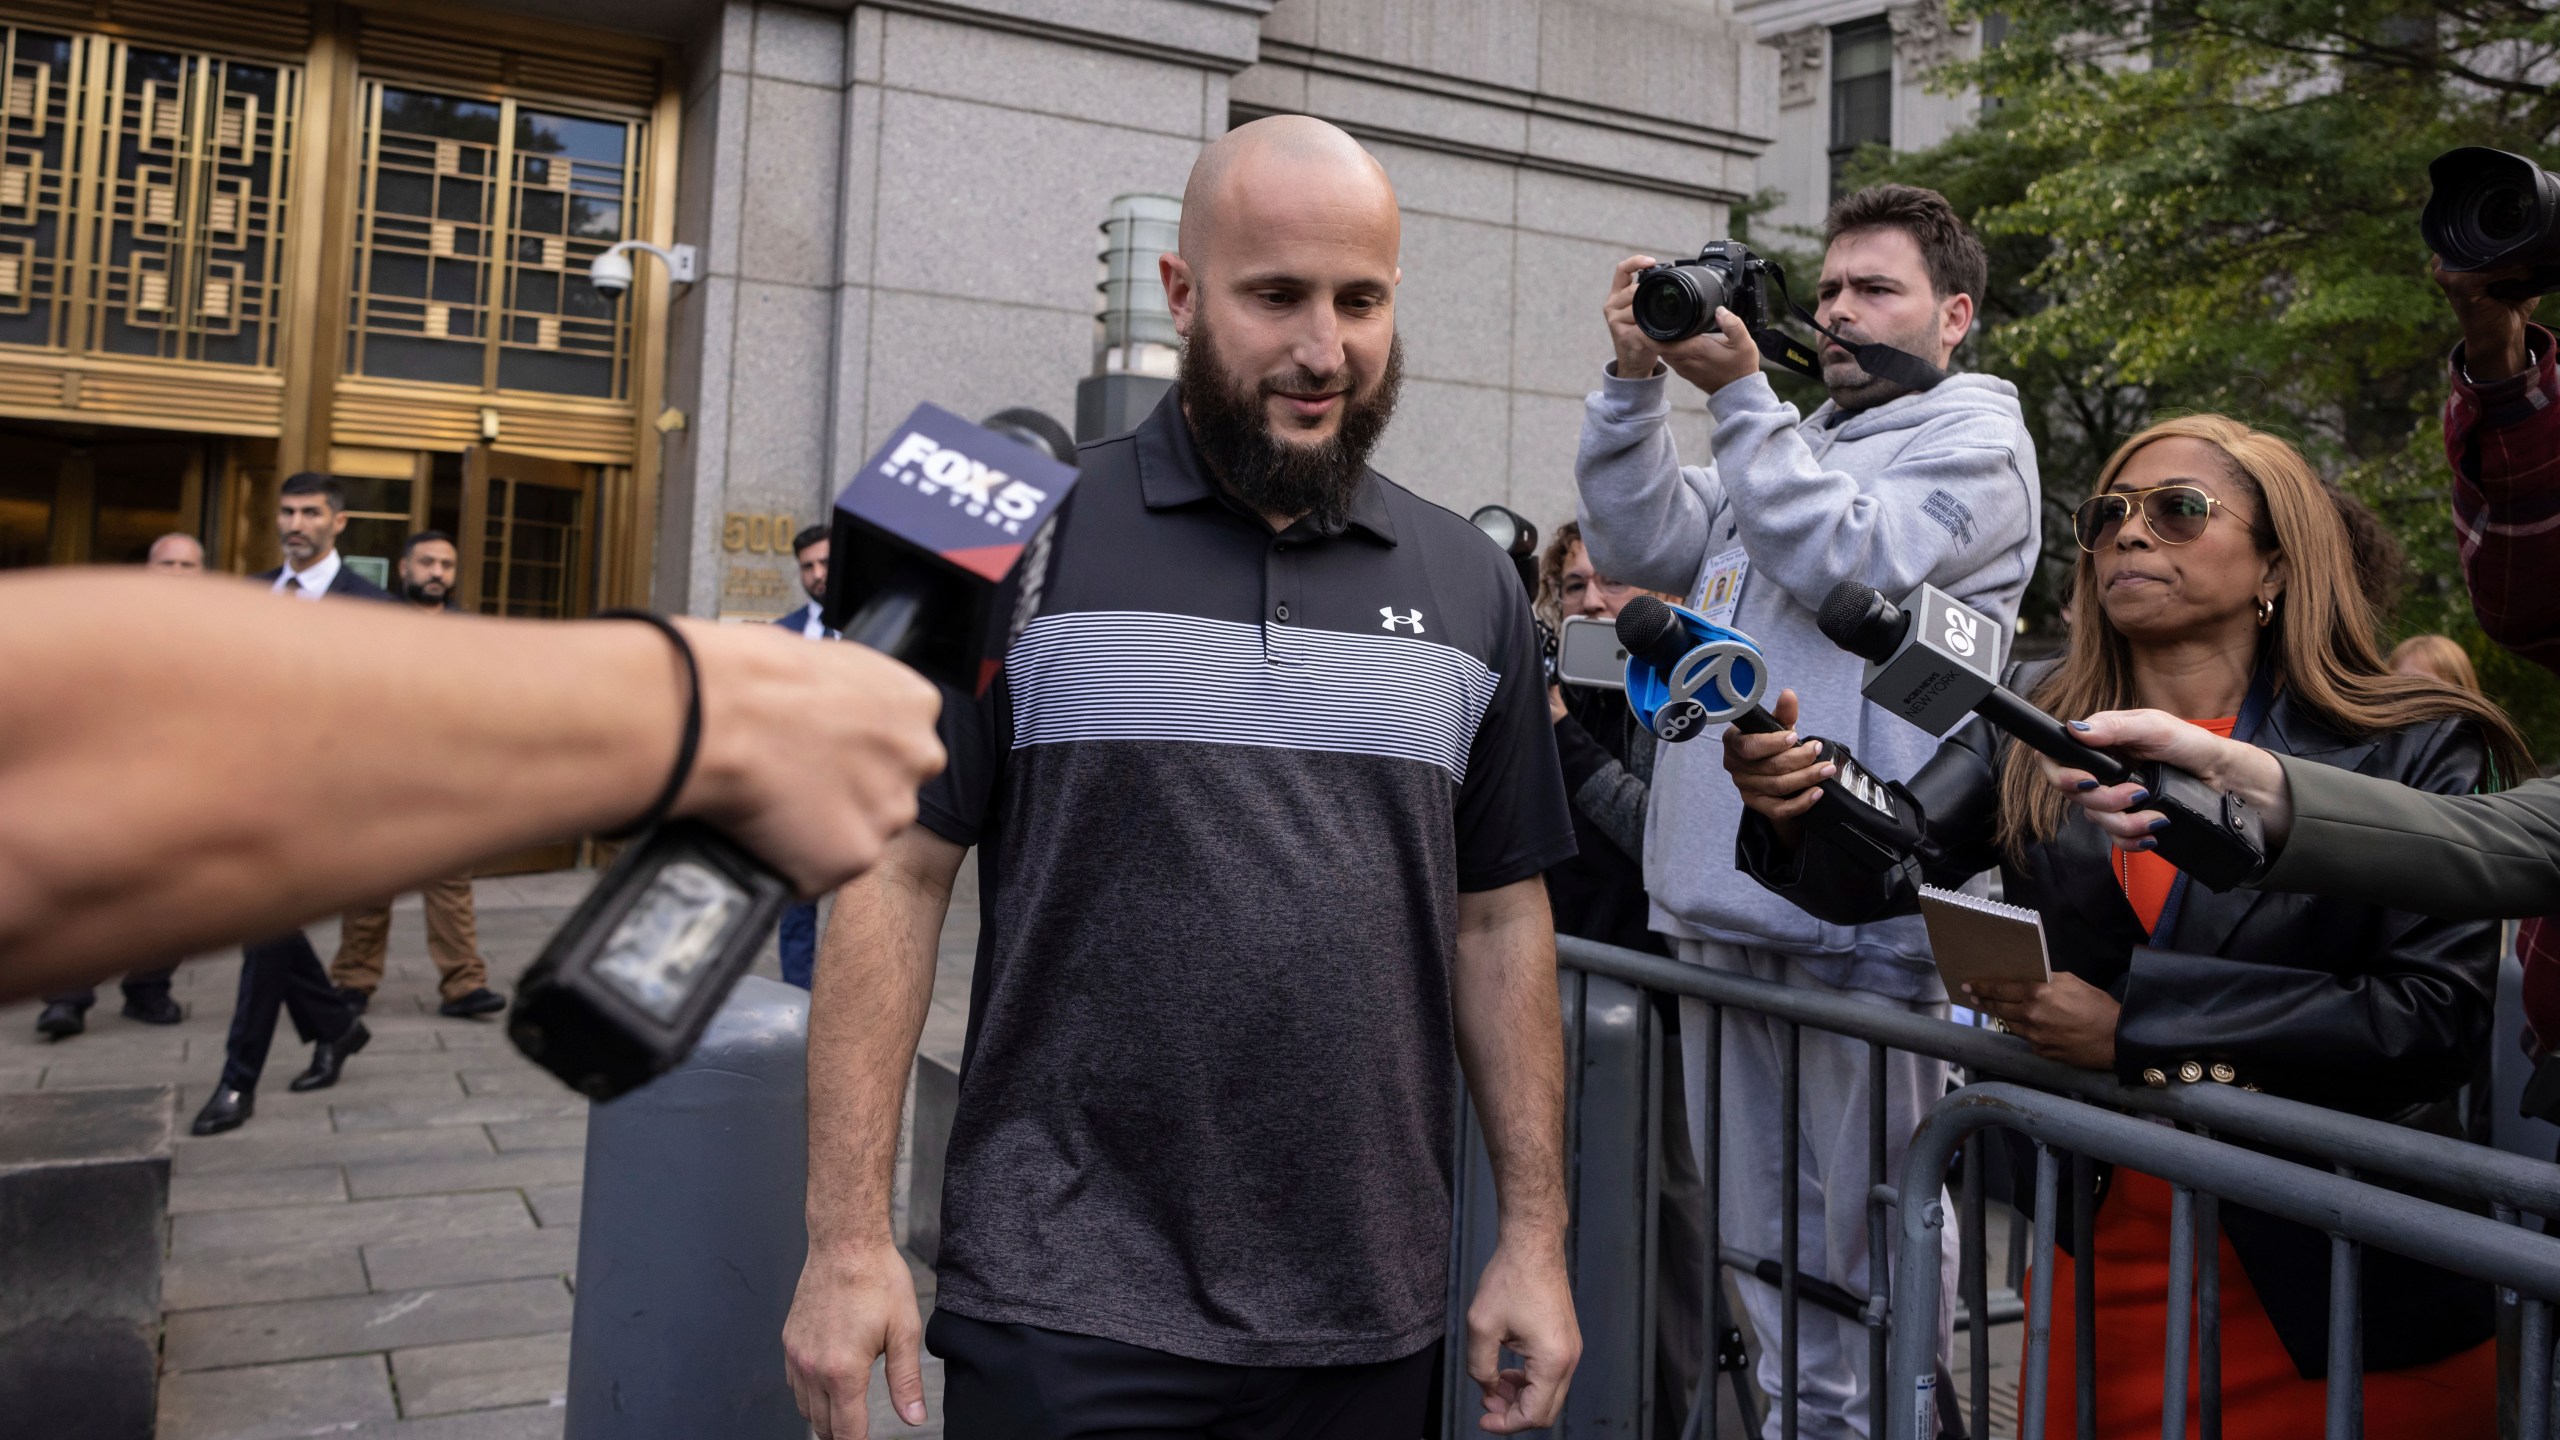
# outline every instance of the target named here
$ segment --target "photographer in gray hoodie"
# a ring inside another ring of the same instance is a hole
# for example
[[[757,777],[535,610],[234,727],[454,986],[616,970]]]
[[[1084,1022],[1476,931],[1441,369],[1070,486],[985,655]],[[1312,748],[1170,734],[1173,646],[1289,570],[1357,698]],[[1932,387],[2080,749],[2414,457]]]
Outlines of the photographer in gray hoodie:
[[[1594,565],[1629,583],[1672,592],[1758,642],[1784,694],[1772,709],[1782,723],[1845,743],[1880,777],[1907,779],[1938,741],[1860,697],[1861,662],[1820,635],[1815,612],[1834,584],[1853,579],[1896,597],[1927,581],[2005,622],[2012,620],[2039,553],[2039,489],[2033,449],[2013,387],[1994,377],[1953,374],[1918,392],[1867,374],[1848,350],[1826,338],[1819,354],[1829,401],[1806,417],[1775,394],[1743,324],[1719,309],[1716,330],[1658,347],[1633,320],[1635,277],[1655,261],[1639,255],[1618,264],[1605,312],[1616,358],[1587,402],[1577,462],[1581,526]],[[1911,918],[1852,928],[1821,923],[1735,872],[1740,797],[1720,771],[1720,748],[1694,742],[1660,747],[1644,846],[1651,919],[1685,962],[1938,1017],[1947,1009],[1920,921]],[[1800,1174],[1780,1174],[1781,1026],[1738,1011],[1725,1016],[1722,1055],[1722,1244],[1762,1258],[1779,1256],[1783,1207],[1803,1196],[1801,1271],[1867,1294],[1867,1159],[1868,1067],[1864,1041],[1802,1031]],[[1842,339],[1894,346],[1943,369],[1971,325],[1988,275],[1983,247],[1939,193],[1888,184],[1845,196],[1829,210],[1816,317]],[[1864,1435],[1867,1344],[1857,1324],[1810,1305],[1799,1309],[1798,1421],[1807,1440]],[[1890,1176],[1899,1174],[1907,1137],[1950,1079],[1946,1065],[1895,1051],[1886,1068]],[[1706,392],[1715,424],[1712,462],[1683,465],[1672,438],[1667,387],[1670,373]],[[1682,1023],[1693,1144],[1703,1142],[1704,1006],[1684,999]],[[1780,1334],[1779,1292],[1737,1271],[1736,1284],[1756,1334]],[[1758,1374],[1764,1394],[1780,1394],[1777,1357],[1766,1345]],[[1778,1436],[1783,1421],[1773,1405],[1765,1434]]]

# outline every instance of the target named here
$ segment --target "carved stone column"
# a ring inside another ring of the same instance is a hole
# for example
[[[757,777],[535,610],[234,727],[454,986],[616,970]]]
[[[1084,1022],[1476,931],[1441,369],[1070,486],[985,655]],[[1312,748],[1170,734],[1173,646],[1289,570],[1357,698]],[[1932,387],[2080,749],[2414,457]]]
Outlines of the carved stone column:
[[[1821,73],[1826,63],[1830,34],[1825,26],[1813,25],[1777,35],[1767,42],[1778,51],[1780,65],[1779,102],[1781,108],[1796,108],[1814,103],[1820,95]]]
[[[1973,32],[1973,22],[1951,17],[1944,0],[1915,0],[1911,3],[1895,5],[1888,9],[1888,19],[1895,41],[1897,62],[1906,79],[1924,80],[1947,63],[1965,57],[1965,41]]]

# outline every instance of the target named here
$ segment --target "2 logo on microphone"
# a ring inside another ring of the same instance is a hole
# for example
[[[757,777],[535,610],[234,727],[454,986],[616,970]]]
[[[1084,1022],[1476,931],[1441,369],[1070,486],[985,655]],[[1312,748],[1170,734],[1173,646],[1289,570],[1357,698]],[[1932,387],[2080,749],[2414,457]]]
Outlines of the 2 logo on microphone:
[[[1947,648],[1959,657],[1972,657],[1976,650],[1976,638],[1981,620],[1980,616],[1962,607],[1948,604],[1944,610],[1947,626],[1944,637]]]
[[[948,493],[952,505],[1009,535],[1020,535],[1022,524],[1035,516],[1048,497],[1046,491],[1014,478],[913,429],[906,434],[881,465],[881,472],[929,497]]]

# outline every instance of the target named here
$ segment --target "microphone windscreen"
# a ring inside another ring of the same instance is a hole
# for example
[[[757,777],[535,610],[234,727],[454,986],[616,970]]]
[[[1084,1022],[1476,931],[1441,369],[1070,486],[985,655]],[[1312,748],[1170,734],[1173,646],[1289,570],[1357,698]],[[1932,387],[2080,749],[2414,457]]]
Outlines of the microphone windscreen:
[[[1661,656],[1667,649],[1668,662],[1673,663],[1687,650],[1687,637],[1678,615],[1669,605],[1650,595],[1637,595],[1623,607],[1615,621],[1615,633],[1622,647],[1665,671],[1670,667]]]
[[[1863,658],[1880,661],[1901,640],[1898,610],[1878,590],[1855,581],[1843,581],[1830,591],[1817,614],[1817,626],[1822,633],[1836,645]]]

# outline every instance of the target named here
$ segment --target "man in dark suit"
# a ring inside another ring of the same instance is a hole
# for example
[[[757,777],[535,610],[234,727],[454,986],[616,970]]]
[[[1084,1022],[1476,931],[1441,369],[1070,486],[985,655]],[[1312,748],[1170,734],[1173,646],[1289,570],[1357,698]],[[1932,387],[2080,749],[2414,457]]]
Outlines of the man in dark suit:
[[[813,639],[832,640],[840,638],[838,632],[826,626],[822,614],[831,545],[828,528],[814,524],[799,531],[791,541],[800,579],[810,602],[776,619],[773,624]],[[778,947],[783,981],[808,991],[812,986],[818,905],[813,901],[791,903],[782,913],[778,928]]]
[[[346,1060],[371,1039],[356,1010],[334,986],[305,934],[297,931],[244,945],[239,985],[220,1081],[192,1123],[191,1132],[202,1137],[235,1129],[249,1118],[280,1010],[291,1015],[299,1038],[314,1045],[311,1063],[288,1087],[299,1092],[334,1085]],[[278,594],[302,600],[360,599],[390,602],[394,597],[347,566],[335,547],[348,522],[344,489],[334,476],[304,471],[282,482],[279,504],[279,534],[287,564],[255,578]]]

